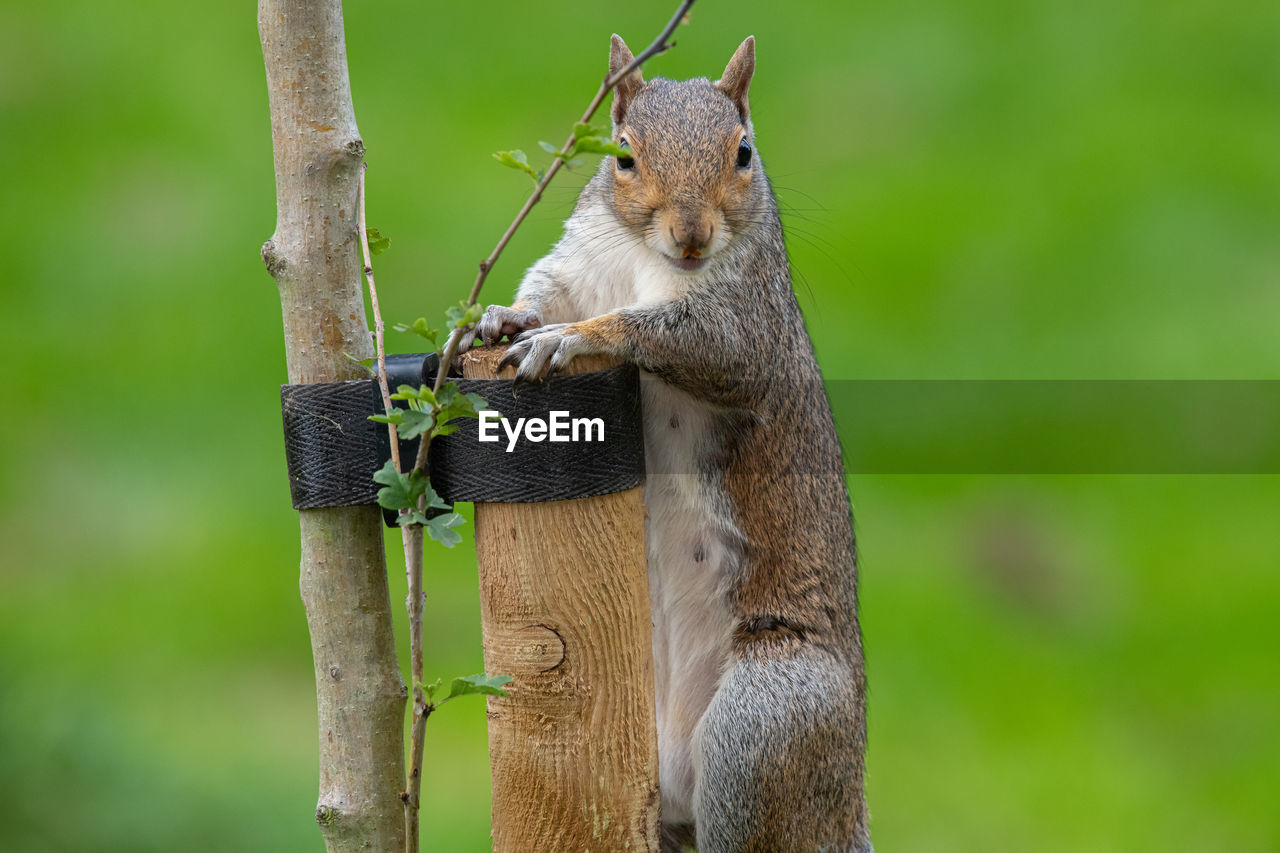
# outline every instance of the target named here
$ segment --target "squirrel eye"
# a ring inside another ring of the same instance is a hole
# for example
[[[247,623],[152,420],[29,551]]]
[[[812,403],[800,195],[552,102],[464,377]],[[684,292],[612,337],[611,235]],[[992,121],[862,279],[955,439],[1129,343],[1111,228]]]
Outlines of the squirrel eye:
[[[737,167],[741,169],[747,168],[750,165],[752,156],[752,149],[749,143],[744,138],[740,143],[737,154]]]
[[[617,166],[619,170],[628,171],[633,170],[635,166],[634,158],[629,156],[619,156],[617,159]],[[625,138],[620,139],[620,145],[629,148],[629,144]]]

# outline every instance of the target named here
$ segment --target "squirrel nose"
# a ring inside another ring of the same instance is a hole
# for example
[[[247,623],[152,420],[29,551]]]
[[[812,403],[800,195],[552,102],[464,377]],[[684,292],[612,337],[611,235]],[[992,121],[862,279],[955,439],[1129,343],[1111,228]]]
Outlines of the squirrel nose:
[[[710,244],[713,236],[714,230],[710,224],[700,222],[695,224],[689,223],[682,223],[679,229],[672,227],[669,231],[673,245],[682,252],[683,257],[699,257]]]

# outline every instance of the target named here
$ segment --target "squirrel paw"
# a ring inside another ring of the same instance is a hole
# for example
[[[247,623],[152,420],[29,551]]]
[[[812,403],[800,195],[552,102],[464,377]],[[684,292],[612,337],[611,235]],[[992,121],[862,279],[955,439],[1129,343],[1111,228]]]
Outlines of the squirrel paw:
[[[589,345],[583,335],[572,331],[572,324],[555,324],[525,331],[516,337],[499,364],[499,369],[509,365],[517,366],[516,382],[540,380],[561,370],[578,355],[593,353],[599,351]]]
[[[520,333],[542,327],[542,318],[540,312],[535,308],[520,310],[498,305],[489,305],[477,326],[476,332],[486,345],[495,345],[503,336],[515,336]]]

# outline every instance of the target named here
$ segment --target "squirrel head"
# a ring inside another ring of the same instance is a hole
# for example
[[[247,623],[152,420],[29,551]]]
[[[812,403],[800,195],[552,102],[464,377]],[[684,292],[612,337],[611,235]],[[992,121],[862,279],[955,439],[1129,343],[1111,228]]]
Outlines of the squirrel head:
[[[608,157],[602,167],[618,218],[677,269],[690,274],[701,270],[761,219],[769,188],[755,150],[747,99],[755,62],[754,37],[748,37],[733,55],[719,80],[712,82],[704,77],[682,82],[658,78],[646,83],[637,69],[616,85],[613,107],[614,140],[631,150],[632,157]],[[620,36],[611,37],[610,76],[619,73],[634,59]]]

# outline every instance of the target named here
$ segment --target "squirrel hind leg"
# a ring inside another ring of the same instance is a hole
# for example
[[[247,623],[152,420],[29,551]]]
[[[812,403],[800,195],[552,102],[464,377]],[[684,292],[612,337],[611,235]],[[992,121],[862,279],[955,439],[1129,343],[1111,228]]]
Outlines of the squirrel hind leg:
[[[773,648],[767,655],[740,658],[730,667],[701,722],[694,742],[698,757],[694,801],[698,853],[740,853],[744,851],[826,851],[833,853],[871,853],[863,784],[865,728],[861,699],[854,685],[860,681],[850,667],[818,649],[799,643]]]

